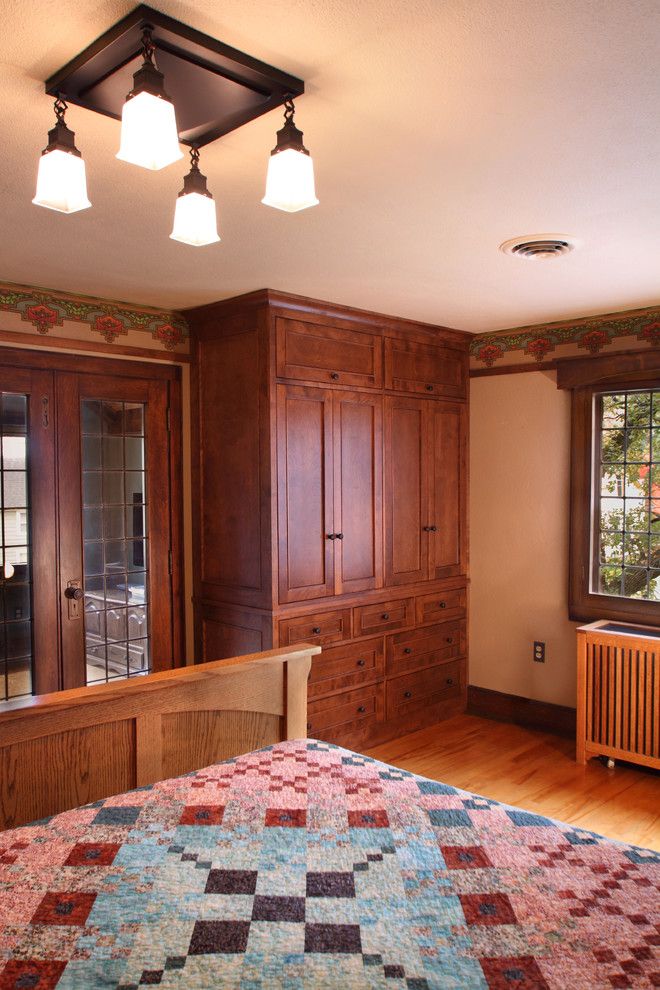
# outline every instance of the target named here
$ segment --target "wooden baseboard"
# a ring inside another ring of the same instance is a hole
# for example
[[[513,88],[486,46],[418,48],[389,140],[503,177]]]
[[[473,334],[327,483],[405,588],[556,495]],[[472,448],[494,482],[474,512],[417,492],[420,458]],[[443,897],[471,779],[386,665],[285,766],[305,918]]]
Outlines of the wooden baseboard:
[[[568,737],[574,737],[576,729],[576,712],[574,708],[535,700],[474,686],[468,686],[468,696],[467,713],[500,721],[509,722],[523,726]]]

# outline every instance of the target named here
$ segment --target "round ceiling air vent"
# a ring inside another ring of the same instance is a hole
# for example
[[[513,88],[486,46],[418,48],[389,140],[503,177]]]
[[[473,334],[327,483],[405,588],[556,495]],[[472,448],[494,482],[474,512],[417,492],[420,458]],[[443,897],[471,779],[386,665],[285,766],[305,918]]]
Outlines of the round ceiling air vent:
[[[517,237],[509,240],[500,245],[500,250],[507,254],[529,259],[544,260],[561,256],[571,252],[577,245],[577,241],[565,235],[551,234]]]

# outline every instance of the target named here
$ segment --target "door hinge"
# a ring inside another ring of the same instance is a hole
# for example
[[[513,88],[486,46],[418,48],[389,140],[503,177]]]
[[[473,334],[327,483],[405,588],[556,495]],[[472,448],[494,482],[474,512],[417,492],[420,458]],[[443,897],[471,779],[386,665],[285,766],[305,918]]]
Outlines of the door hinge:
[[[168,555],[168,571],[169,575],[173,575],[173,553],[171,549],[170,548]]]

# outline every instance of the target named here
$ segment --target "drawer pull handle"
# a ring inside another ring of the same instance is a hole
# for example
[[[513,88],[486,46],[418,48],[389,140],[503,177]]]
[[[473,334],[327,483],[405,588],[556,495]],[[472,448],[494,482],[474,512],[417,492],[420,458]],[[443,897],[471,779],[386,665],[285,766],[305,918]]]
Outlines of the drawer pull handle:
[[[390,616],[390,614],[386,612],[382,614],[381,619],[387,621],[385,620],[389,620]]]
[[[366,707],[364,706],[359,706],[357,710],[359,714],[360,713],[366,713]]]
[[[428,525],[430,526],[425,526],[423,527],[424,531],[429,532],[437,532],[437,526],[433,525]]]
[[[405,692],[404,693],[404,697],[408,699],[412,697],[412,693],[411,691],[407,691]]]
[[[330,533],[331,534],[327,534],[326,537],[329,540],[334,541],[336,538],[336,534]]]
[[[337,381],[335,380],[339,380],[339,373],[335,372],[332,372],[330,375],[331,379]]]
[[[317,626],[312,628],[312,633],[316,635],[320,634],[321,632],[321,628]]]
[[[366,663],[367,662],[363,659],[358,659],[357,662],[357,666],[360,667],[364,667]]]
[[[408,647],[405,647],[403,653],[404,651],[404,654],[408,655],[412,653],[412,648]]]
[[[452,644],[453,642],[453,637],[450,636],[449,638],[448,636],[446,640],[448,644]]]
[[[431,384],[427,384],[426,386],[426,390],[430,392],[431,392],[434,390],[434,386]]]
[[[439,608],[444,609],[447,607],[446,602],[447,601],[440,601],[439,604]]]
[[[447,678],[446,681],[447,685],[453,685],[454,681],[453,682],[453,678]]]

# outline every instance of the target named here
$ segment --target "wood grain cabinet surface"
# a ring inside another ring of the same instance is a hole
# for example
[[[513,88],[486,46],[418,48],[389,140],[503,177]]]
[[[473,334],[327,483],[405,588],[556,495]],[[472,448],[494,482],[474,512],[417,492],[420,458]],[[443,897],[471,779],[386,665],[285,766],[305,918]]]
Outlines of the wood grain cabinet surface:
[[[309,734],[355,747],[374,744],[464,710],[467,679],[467,375],[469,334],[264,290],[188,312],[194,354],[192,380],[196,646],[200,661],[238,654],[246,642],[259,649],[308,641],[325,647],[313,666],[309,684]]]

